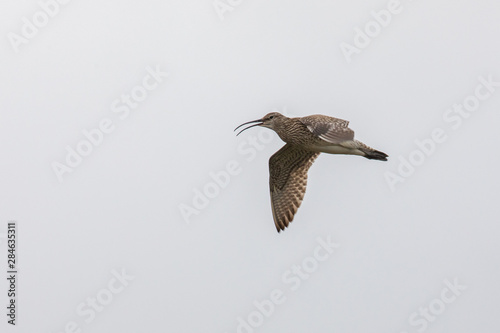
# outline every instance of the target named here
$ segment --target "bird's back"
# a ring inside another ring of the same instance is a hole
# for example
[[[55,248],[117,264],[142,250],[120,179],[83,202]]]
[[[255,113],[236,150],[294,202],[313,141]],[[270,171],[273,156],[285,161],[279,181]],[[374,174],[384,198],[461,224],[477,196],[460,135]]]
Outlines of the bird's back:
[[[302,122],[305,123],[309,123],[313,124],[316,123],[333,124],[337,126],[347,128],[349,124],[349,121],[338,118],[318,114],[316,115],[312,115],[300,118],[296,118]]]

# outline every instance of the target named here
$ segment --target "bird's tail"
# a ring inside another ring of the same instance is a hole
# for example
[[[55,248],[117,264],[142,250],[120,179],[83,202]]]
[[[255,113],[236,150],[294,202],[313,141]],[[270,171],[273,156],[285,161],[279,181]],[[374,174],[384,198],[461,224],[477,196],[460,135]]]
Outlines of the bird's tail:
[[[387,161],[387,159],[388,155],[382,152],[369,147],[365,148],[357,148],[360,150],[364,153],[364,157],[370,159],[385,161]]]
[[[376,150],[357,140],[353,140],[352,142],[356,145],[356,149],[363,154],[359,154],[361,155],[368,159],[372,159],[376,160],[387,161],[387,159],[388,155],[380,151]]]

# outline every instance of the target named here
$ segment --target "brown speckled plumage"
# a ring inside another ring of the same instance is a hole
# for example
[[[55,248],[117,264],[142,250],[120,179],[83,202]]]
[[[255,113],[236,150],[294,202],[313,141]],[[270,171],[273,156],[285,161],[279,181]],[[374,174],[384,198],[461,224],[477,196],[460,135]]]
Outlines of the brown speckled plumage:
[[[269,164],[270,177],[269,181],[272,209],[274,222],[278,232],[285,229],[293,219],[294,216],[301,204],[306,190],[307,182],[307,173],[309,168],[320,153],[305,150],[299,146],[288,143],[277,152],[270,157]]]
[[[239,126],[235,130],[246,124],[256,123],[238,132],[238,134],[247,129],[256,126],[261,126],[273,129],[286,144],[269,159],[271,204],[274,222],[278,232],[285,229],[293,219],[303,199],[307,184],[307,173],[314,161],[321,152],[335,154],[347,154],[364,156],[369,159],[387,160],[388,155],[372,148],[354,139],[354,132],[348,127],[349,121],[322,115],[315,115],[299,118],[289,118],[276,112],[268,114],[261,119],[245,123]]]

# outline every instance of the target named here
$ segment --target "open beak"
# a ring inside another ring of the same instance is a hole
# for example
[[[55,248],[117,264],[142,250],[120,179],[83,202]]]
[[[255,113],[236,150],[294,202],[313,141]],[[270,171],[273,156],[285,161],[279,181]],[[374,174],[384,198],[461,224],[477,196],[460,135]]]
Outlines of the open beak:
[[[235,128],[234,132],[235,131],[241,127],[245,125],[253,123],[257,123],[258,124],[254,124],[243,129],[239,132],[238,131],[237,136],[245,130],[246,130],[253,127],[262,125],[263,124],[263,120],[261,119],[258,120],[250,121],[242,124],[236,128]]]

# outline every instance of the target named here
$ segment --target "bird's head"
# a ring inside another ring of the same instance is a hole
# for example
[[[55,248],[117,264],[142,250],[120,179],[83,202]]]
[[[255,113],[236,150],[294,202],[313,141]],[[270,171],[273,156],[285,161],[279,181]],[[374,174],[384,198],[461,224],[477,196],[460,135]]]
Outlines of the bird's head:
[[[241,130],[237,135],[238,135],[242,132],[252,127],[259,126],[266,127],[275,130],[276,126],[279,122],[285,118],[286,117],[277,112],[271,112],[266,115],[261,119],[256,120],[247,122],[242,124],[235,129],[234,131],[235,131],[241,127],[248,124],[254,124],[252,125],[247,127]]]

